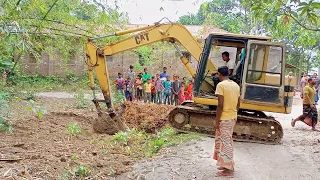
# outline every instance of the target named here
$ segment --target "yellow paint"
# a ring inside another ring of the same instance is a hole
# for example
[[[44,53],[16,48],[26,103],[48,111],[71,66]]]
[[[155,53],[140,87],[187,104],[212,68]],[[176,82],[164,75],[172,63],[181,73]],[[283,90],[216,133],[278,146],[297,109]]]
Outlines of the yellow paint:
[[[288,114],[291,113],[291,107],[289,108],[285,108],[285,107],[281,105],[277,105],[269,103],[258,102],[252,103],[245,102],[241,102],[240,104],[240,108],[244,109],[260,111],[273,112]],[[194,99],[193,99],[195,103],[203,104],[208,105],[212,105],[217,106],[218,102],[218,100],[216,99],[212,99],[195,97]]]

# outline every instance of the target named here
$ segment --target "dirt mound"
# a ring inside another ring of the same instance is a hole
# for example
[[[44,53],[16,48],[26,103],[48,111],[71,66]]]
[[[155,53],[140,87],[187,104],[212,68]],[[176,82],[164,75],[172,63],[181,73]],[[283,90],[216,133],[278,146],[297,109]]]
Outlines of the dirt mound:
[[[143,129],[147,132],[152,133],[156,130],[161,128],[168,124],[168,115],[170,111],[174,109],[174,106],[165,105],[161,104],[150,104],[131,102],[126,102],[125,104],[126,108],[124,114],[123,112],[122,116],[128,126],[131,128]]]

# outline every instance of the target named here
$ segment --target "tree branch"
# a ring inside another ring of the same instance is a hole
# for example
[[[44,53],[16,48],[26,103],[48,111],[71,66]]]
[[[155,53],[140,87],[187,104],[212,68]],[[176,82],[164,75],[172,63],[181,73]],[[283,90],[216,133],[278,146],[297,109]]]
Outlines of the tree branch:
[[[295,17],[290,13],[288,14],[286,13],[284,14],[292,18],[296,23],[302,27],[307,30],[316,31],[320,31],[320,29],[316,28],[312,28],[308,27],[304,24],[303,24],[299,21],[295,18],[297,17]]]
[[[291,17],[297,24],[307,30],[316,31],[320,31],[320,29],[316,28],[307,27],[306,25],[302,23],[294,16],[293,15],[292,10],[291,12],[291,7],[288,7],[283,1],[279,0],[279,1],[284,7],[284,15]]]
[[[43,21],[53,22],[59,24],[60,24],[71,27],[75,28],[80,30],[91,34],[95,36],[96,36],[96,34],[80,27],[75,25],[71,25],[57,20],[47,19],[43,19],[31,17],[29,18],[20,18],[23,19],[27,19],[34,20],[32,19]],[[111,26],[110,27],[111,29]]]
[[[50,12],[57,2],[59,0],[55,0],[54,2],[46,13],[42,19],[43,21],[46,17]],[[36,32],[38,29],[35,30],[35,31]]]
[[[45,27],[42,29],[54,30],[55,31],[69,33],[75,35],[83,36],[88,38],[91,37],[85,34],[79,33],[78,33],[70,31],[60,29],[49,27]],[[33,25],[28,25],[26,26],[36,27],[36,29],[39,29],[39,26]],[[34,31],[32,32],[36,32],[38,31]],[[49,32],[48,34],[50,34]]]

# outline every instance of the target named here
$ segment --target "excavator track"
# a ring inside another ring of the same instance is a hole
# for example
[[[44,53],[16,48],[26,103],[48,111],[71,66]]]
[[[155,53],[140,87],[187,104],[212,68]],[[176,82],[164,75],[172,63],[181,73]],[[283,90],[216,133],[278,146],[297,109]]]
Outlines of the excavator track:
[[[246,142],[250,142],[266,144],[279,144],[283,136],[283,130],[281,124],[272,117],[266,115],[262,112],[248,113],[250,112],[241,111],[238,115],[236,124],[234,128],[233,137],[234,141]],[[214,137],[215,133],[216,126],[214,121],[215,117],[216,111],[202,108],[192,103],[186,106],[178,106],[173,110],[169,114],[169,120],[172,126],[176,129],[181,132],[195,132],[208,135],[206,136]]]

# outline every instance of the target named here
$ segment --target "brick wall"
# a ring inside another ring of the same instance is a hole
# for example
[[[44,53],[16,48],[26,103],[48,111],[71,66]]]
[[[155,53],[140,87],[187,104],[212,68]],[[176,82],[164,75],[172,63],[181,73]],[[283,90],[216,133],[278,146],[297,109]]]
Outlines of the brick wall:
[[[35,58],[30,55],[26,55],[21,59],[20,63],[20,67],[21,71],[31,75],[36,74],[46,76],[52,76],[65,77],[67,72],[71,72],[78,76],[85,75],[86,71],[86,65],[82,56],[75,57],[68,63],[62,61],[59,55],[51,56],[47,53],[41,53],[41,57],[39,62],[36,62]],[[148,68],[150,73],[155,74],[162,72],[163,67],[167,67],[169,75],[178,74],[182,77],[183,76],[191,77],[183,64],[180,59],[175,50],[169,50],[163,53],[155,52],[155,56],[151,65],[146,67]],[[126,75],[129,70],[129,66],[139,63],[139,57],[134,53],[130,51],[125,52],[117,54],[106,58],[108,66],[108,70],[111,77],[115,77],[119,71],[120,72]],[[191,58],[192,65],[195,70],[197,66],[197,62],[192,56]]]

